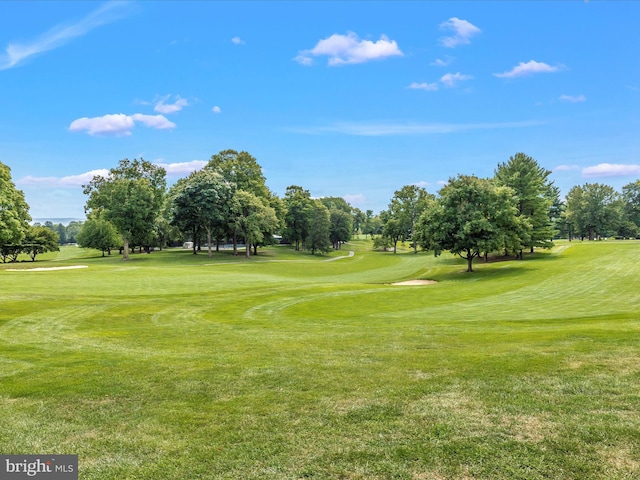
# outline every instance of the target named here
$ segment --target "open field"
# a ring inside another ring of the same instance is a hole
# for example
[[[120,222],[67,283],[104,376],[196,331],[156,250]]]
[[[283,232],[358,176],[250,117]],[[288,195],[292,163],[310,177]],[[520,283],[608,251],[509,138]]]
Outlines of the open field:
[[[371,252],[369,243],[359,239],[326,257],[314,257],[277,246],[248,261],[223,253],[210,258],[178,250],[133,255],[129,263],[70,246],[35,263],[0,264],[0,444],[2,453],[56,453],[79,454],[81,479],[500,479],[640,479],[640,241],[561,243],[550,252],[539,252],[520,261],[475,264],[476,274],[462,273],[467,263],[448,255]],[[87,266],[82,268],[25,272],[9,268]],[[393,286],[393,282],[422,279],[438,282],[426,285]]]

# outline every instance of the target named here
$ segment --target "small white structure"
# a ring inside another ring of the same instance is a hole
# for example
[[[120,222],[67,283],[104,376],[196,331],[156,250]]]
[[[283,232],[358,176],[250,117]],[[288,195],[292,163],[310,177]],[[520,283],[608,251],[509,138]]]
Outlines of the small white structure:
[[[184,242],[183,245],[183,249],[193,249],[193,242]]]

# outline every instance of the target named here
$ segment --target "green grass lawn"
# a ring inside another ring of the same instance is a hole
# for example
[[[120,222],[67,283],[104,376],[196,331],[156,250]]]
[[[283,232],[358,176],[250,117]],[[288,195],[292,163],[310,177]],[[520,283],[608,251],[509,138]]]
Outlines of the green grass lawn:
[[[464,273],[467,263],[448,255],[373,252],[368,241],[358,240],[327,256],[313,256],[283,247],[264,249],[249,261],[223,252],[211,257],[175,250],[133,255],[129,262],[72,246],[38,258],[36,263],[0,264],[0,452],[7,454],[53,453],[79,454],[80,479],[600,479],[640,479],[640,241],[561,242],[550,252],[538,252],[522,261],[477,263],[473,274]],[[425,286],[392,286],[393,281],[428,278],[439,283]],[[79,265],[89,268],[30,272],[7,270]]]

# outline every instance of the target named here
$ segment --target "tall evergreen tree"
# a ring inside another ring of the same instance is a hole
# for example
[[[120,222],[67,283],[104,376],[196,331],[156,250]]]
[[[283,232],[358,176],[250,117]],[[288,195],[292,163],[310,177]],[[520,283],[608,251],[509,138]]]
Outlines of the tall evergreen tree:
[[[523,153],[517,153],[506,162],[500,163],[495,172],[496,185],[509,187],[514,190],[518,215],[527,219],[532,228],[524,239],[522,247],[528,247],[532,253],[535,247],[549,248],[553,245],[551,240],[555,233],[553,229],[550,216],[554,200],[553,196],[558,193],[554,188],[552,183],[548,178],[552,171],[542,168],[535,159]]]

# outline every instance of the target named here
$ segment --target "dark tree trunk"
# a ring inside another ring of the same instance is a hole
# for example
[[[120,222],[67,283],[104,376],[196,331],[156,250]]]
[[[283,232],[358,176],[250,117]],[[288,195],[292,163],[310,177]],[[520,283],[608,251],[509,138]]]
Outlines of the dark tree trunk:
[[[124,237],[123,238],[123,260],[129,260],[129,242],[128,238]]]
[[[466,251],[467,255],[466,257],[462,257],[467,259],[468,265],[467,272],[473,272],[472,264],[474,256],[476,256],[472,253],[471,249],[467,249]]]

